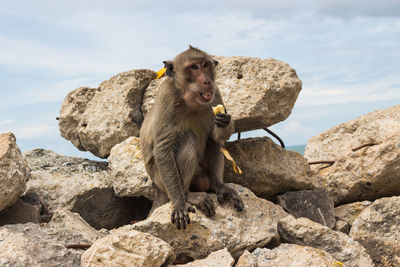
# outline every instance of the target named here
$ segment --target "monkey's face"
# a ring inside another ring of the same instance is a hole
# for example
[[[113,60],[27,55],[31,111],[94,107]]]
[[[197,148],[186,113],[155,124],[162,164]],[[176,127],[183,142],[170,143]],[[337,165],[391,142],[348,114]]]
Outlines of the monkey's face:
[[[189,106],[200,105],[208,105],[212,102],[214,95],[215,88],[214,77],[214,69],[213,62],[207,59],[201,59],[197,60],[189,61],[184,64],[184,68],[183,72],[185,77],[185,82],[186,82],[184,98],[186,102]]]

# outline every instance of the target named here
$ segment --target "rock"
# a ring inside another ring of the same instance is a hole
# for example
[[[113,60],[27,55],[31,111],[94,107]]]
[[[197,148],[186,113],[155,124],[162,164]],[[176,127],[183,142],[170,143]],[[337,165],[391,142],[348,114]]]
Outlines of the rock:
[[[146,267],[161,266],[165,266],[173,261],[175,257],[172,247],[160,239],[146,233],[120,228],[103,238],[96,241],[88,250],[83,253],[81,261],[81,266],[141,266]]]
[[[145,118],[146,115],[150,110],[154,104],[156,95],[158,91],[158,88],[165,79],[167,79],[167,77],[165,74],[164,76],[158,79],[155,79],[151,81],[149,85],[146,89],[143,98],[143,102],[141,108],[142,113]]]
[[[136,137],[129,137],[121,143],[113,147],[108,158],[109,163],[110,173],[113,178],[113,187],[117,196],[122,197],[127,196],[131,197],[138,196],[144,196],[149,199],[153,199],[152,182],[146,171],[143,157],[140,148],[140,139]]]
[[[400,248],[399,244],[400,240],[400,196],[395,196],[397,197],[384,198],[374,201],[370,206],[366,207],[354,222],[349,234],[354,239],[364,246],[373,259],[377,266],[400,266]]]
[[[14,204],[25,190],[26,186],[26,182],[30,179],[30,172],[29,168],[16,143],[16,139],[13,133],[4,133],[0,135],[0,207],[0,212],[5,208]]]
[[[180,265],[172,265],[177,267],[179,266],[192,267],[205,267],[203,266],[212,267],[231,267],[234,265],[235,261],[233,257],[231,255],[225,247],[224,249],[213,252],[207,257],[204,259],[194,261],[186,264]]]
[[[313,178],[309,167],[305,159],[297,152],[285,150],[266,137],[254,138],[244,139],[232,142],[227,142],[225,146],[244,173],[241,175],[234,173],[231,163],[225,159],[225,164],[224,181],[227,182],[239,184],[248,188],[258,196],[264,198],[271,200],[275,200],[277,195],[290,191],[309,189],[313,189]]]
[[[323,189],[318,189],[314,190],[307,190],[291,192],[287,192],[282,195],[278,196],[278,202],[285,210],[296,218],[304,217],[328,227],[332,229],[335,224],[334,204],[327,191]]]
[[[345,234],[343,233],[334,231],[327,227],[314,222],[306,218],[302,218],[296,219],[291,216],[287,216],[279,221],[278,226],[278,230],[281,238],[289,243],[313,247],[326,251],[339,261],[343,263],[344,266],[375,266],[366,251],[365,248]]]
[[[61,136],[68,140],[70,140],[72,144],[80,150],[84,151],[86,150],[80,139],[79,135],[79,131],[82,118],[88,104],[99,90],[100,89],[94,88],[84,87],[80,87],[70,92],[65,98],[62,104],[60,112],[59,121],[59,127]]]
[[[86,150],[91,152],[95,155],[105,159],[108,156],[112,147],[133,135],[138,136],[140,127],[143,120],[143,116],[141,112],[141,105],[144,92],[151,80],[155,78],[155,72],[148,70],[131,70],[133,71],[124,72],[117,75],[102,83],[97,89],[79,88],[68,95],[62,105],[59,118],[59,127],[62,136],[70,141],[81,150]]]
[[[93,228],[84,220],[82,218],[78,213],[74,213],[62,208],[58,208],[55,212],[51,220],[48,225],[55,228],[66,229],[71,232],[76,233],[80,233],[81,236],[87,240],[93,242],[100,238],[104,237],[104,234],[98,231]]]
[[[77,233],[72,233],[64,229],[59,229],[47,226],[41,226],[37,224],[29,223],[25,224],[7,225],[0,228],[0,265],[6,267],[45,266],[79,266],[80,262],[80,258],[83,250],[77,249],[68,249],[65,245],[76,244],[84,244],[90,242]]]
[[[36,207],[23,201],[20,199],[18,199],[17,202],[0,213],[0,226],[2,226],[8,224],[18,224],[18,223],[22,224],[30,222],[37,223],[41,222],[40,221],[39,209]]]
[[[343,232],[347,234],[348,234],[353,223],[358,217],[364,209],[370,205],[372,203],[369,201],[364,201],[362,202],[358,202],[342,205],[335,208],[335,213],[336,221],[335,225],[334,230]]]
[[[274,204],[266,200],[258,198],[248,189],[237,185],[229,184],[238,191],[243,200],[245,208],[243,212],[237,212],[229,204],[219,205],[214,194],[211,195],[214,202],[216,215],[211,218],[206,217],[201,211],[197,210],[195,214],[191,213],[191,224],[187,226],[187,230],[177,230],[175,225],[172,224],[170,219],[171,209],[170,203],[165,204],[157,209],[145,220],[132,225],[124,226],[127,231],[131,229],[149,233],[167,242],[174,248],[177,258],[185,258],[200,259],[205,257],[214,251],[222,249],[226,247],[233,257],[238,257],[243,250],[250,249],[268,244],[272,239],[277,238],[276,225],[278,220],[287,215],[280,206]]]
[[[309,161],[332,160],[336,162],[330,167],[321,168],[322,165],[313,165],[312,169],[318,174],[316,186],[328,190],[336,205],[366,200],[374,200],[381,197],[400,195],[400,137],[398,133],[400,129],[400,104],[387,109],[373,112],[339,125],[310,139],[306,147],[305,156]],[[362,145],[372,145],[357,150],[351,151]]]
[[[244,57],[214,57],[219,63],[216,69],[216,83],[220,90],[227,110],[232,116],[235,122],[235,131],[238,132],[264,128],[286,119],[290,114],[302,86],[302,82],[298,77],[295,71],[286,63],[271,58],[262,60],[258,58]],[[153,104],[152,98],[156,95],[157,87],[163,80],[155,81],[146,91],[144,99],[143,114],[146,114]]]
[[[307,144],[304,155],[309,161],[320,160],[334,160],[353,153],[352,149],[365,144],[378,144],[383,142],[394,135],[398,134],[400,130],[400,104],[392,107],[385,109],[372,112],[359,117],[356,119],[338,125],[311,138]],[[364,148],[361,150],[369,150]]]
[[[311,247],[295,245],[296,244],[281,244],[280,246],[273,249],[272,250],[264,248],[258,248],[252,253],[245,251],[238,261],[236,267],[264,267],[287,266],[296,266],[303,267],[301,266],[330,267],[337,267],[342,266],[332,255],[322,250]]]
[[[131,221],[142,220],[147,217],[152,205],[151,201],[143,197],[117,197],[114,192],[112,185],[113,179],[107,171],[107,163],[72,157],[62,156],[51,151],[47,151],[42,149],[36,149],[25,154],[27,159],[32,169],[32,178],[27,185],[27,195],[38,195],[45,204],[46,212],[50,214],[50,219],[56,208],[64,208],[73,212],[79,213],[81,217],[93,227],[98,230],[102,228],[111,229],[128,223]]]

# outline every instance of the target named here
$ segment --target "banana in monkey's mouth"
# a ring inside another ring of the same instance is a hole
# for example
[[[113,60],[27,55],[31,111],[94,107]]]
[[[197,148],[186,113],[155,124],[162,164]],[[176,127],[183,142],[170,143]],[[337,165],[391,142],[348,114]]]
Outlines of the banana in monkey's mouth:
[[[211,92],[207,92],[209,93],[200,93],[200,95],[204,100],[209,101],[212,99],[213,95],[213,93]]]

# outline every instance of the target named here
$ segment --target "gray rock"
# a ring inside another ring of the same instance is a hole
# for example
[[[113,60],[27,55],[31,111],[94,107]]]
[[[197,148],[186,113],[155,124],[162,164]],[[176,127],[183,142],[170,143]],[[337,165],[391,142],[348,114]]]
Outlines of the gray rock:
[[[185,258],[200,259],[208,256],[211,252],[219,250],[226,247],[233,257],[237,257],[246,249],[252,249],[266,245],[277,236],[276,224],[279,219],[287,215],[280,206],[274,204],[264,199],[257,198],[251,191],[241,186],[229,184],[238,191],[243,200],[245,208],[243,212],[237,212],[231,205],[225,204],[221,206],[218,202],[215,195],[211,195],[216,209],[216,214],[211,218],[205,216],[201,211],[197,210],[195,214],[190,213],[191,224],[187,226],[187,230],[177,230],[175,225],[171,224],[171,207],[170,203],[165,204],[157,209],[145,220],[132,225],[122,227],[128,230],[133,229],[151,234],[169,243],[174,249],[177,258]]]
[[[216,69],[216,83],[220,90],[226,107],[235,122],[235,131],[238,132],[264,128],[286,119],[290,114],[299,93],[302,87],[302,83],[295,71],[286,63],[271,58],[262,60],[258,58],[244,57],[225,57],[220,56],[214,57],[219,63]],[[154,97],[157,93],[157,89],[163,79],[152,81],[145,94],[142,109],[143,114],[147,113],[154,103]]]
[[[337,267],[342,266],[332,255],[322,250],[316,248],[291,244],[281,244],[280,246],[273,249],[272,250],[264,248],[258,248],[251,253],[246,250],[239,259],[236,267],[270,267],[281,266],[300,267],[304,266],[327,267]]]
[[[306,218],[302,218],[296,219],[291,216],[287,216],[279,221],[278,228],[279,233],[282,239],[290,243],[317,248],[326,251],[339,261],[343,263],[344,266],[352,266],[356,267],[361,266],[365,267],[374,266],[372,260],[365,249],[365,248],[345,234],[341,232],[334,231],[327,227],[312,221]]]
[[[30,173],[29,168],[16,143],[16,139],[13,133],[4,133],[0,135],[0,207],[0,211],[9,206],[15,203],[25,190],[26,186],[26,182],[30,179]]]
[[[225,164],[224,181],[239,184],[248,188],[258,196],[264,198],[271,200],[275,200],[278,195],[288,191],[302,190],[307,189],[314,189],[313,183],[314,183],[309,166],[303,156],[296,152],[286,150],[282,148],[267,137],[254,138],[244,139],[232,142],[227,142],[225,146],[243,172],[243,175],[235,174],[230,161],[225,160]]]
[[[336,205],[366,200],[374,200],[378,198],[400,194],[400,138],[399,134],[400,128],[400,104],[390,108],[373,112],[362,116],[354,120],[336,126],[325,132],[313,137],[309,140],[304,154],[308,161],[333,160],[334,164],[329,167],[322,165],[312,165],[312,169],[318,177],[315,186],[328,190]],[[361,144],[367,146],[360,148]]]
[[[50,151],[41,149],[38,149],[25,153],[27,159],[32,169],[32,179],[28,182],[26,195],[31,196],[37,195],[44,202],[44,206],[50,218],[56,209],[62,208],[79,213],[81,217],[93,227],[97,229],[105,228],[110,229],[129,223],[130,221],[143,220],[147,215],[151,208],[151,201],[145,198],[125,197],[121,198],[116,195],[113,189],[113,182],[114,178],[107,172],[107,162],[98,162],[80,158],[63,156]],[[84,168],[87,166],[94,166],[90,168]]]
[[[349,234],[348,235],[365,247],[367,251],[371,256],[377,266],[400,266],[400,248],[399,244],[400,240],[400,196],[394,196],[396,197],[384,198],[375,201],[370,205],[364,209],[354,222]]]
[[[304,217],[328,227],[333,228],[335,224],[334,204],[327,191],[323,189],[318,189],[314,190],[307,190],[291,192],[287,192],[282,195],[278,196],[278,202],[285,210],[296,218]]]
[[[80,249],[69,249],[65,246],[73,244],[86,244],[90,242],[84,238],[78,233],[72,233],[65,229],[59,229],[47,226],[41,226],[37,224],[29,223],[25,224],[7,225],[0,228],[0,265],[6,267],[45,266],[53,267],[64,266],[79,266],[81,255],[84,251]]]
[[[130,136],[134,135],[138,136],[140,127],[143,120],[143,116],[141,112],[141,107],[143,95],[151,80],[155,78],[155,72],[148,70],[131,70],[133,71],[124,72],[117,75],[102,83],[97,89],[83,88],[79,88],[72,92],[66,97],[60,110],[59,123],[60,132],[62,136],[71,142],[81,150],[86,150],[91,152],[95,155],[104,158],[108,157],[110,151],[113,146],[121,142]]]

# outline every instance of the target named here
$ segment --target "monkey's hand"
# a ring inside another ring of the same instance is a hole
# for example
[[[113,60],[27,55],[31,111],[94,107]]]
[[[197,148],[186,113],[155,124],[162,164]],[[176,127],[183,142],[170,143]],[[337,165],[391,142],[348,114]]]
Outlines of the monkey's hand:
[[[244,207],[243,201],[242,200],[238,193],[233,189],[225,184],[221,183],[219,183],[214,190],[217,196],[218,202],[221,204],[227,201],[229,201],[233,202],[234,206],[237,211],[243,211]]]
[[[195,212],[195,211],[194,207],[190,204],[185,202],[182,204],[173,205],[171,216],[171,222],[176,225],[177,229],[186,229],[186,223],[190,225],[190,218],[188,214],[190,212]]]
[[[231,121],[231,115],[227,113],[217,113],[215,119],[215,123],[218,128],[226,128],[229,124]]]

